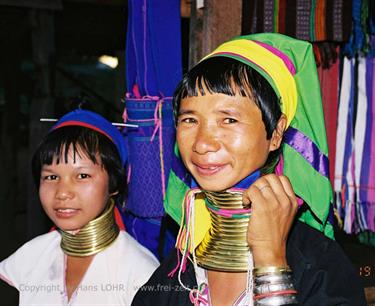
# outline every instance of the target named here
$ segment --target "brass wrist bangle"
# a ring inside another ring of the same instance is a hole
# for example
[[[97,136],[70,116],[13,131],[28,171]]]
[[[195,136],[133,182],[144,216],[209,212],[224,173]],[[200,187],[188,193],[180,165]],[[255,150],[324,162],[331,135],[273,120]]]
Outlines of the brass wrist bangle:
[[[254,295],[258,295],[265,294],[272,292],[287,290],[294,290],[294,286],[292,282],[287,282],[283,283],[267,283],[259,285],[254,287]]]
[[[274,305],[272,306],[291,305],[299,305],[296,295],[291,294],[287,295],[269,297],[254,301],[254,306],[267,306]]]
[[[284,267],[271,266],[267,266],[263,267],[254,268],[252,273],[256,276],[264,275],[266,274],[285,273],[291,273],[292,271],[289,266]]]

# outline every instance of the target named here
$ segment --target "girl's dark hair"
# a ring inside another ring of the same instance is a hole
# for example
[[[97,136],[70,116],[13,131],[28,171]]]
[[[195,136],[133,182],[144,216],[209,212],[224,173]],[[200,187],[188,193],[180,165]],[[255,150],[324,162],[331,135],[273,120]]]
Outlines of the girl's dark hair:
[[[231,96],[240,95],[244,97],[248,97],[261,109],[262,119],[266,129],[267,139],[271,138],[273,133],[282,114],[279,99],[269,82],[263,76],[250,66],[236,60],[226,57],[213,57],[201,62],[184,75],[176,89],[173,99],[174,116],[176,124],[181,100],[187,97],[201,95],[205,95],[207,90],[209,94],[218,93]],[[264,173],[272,172],[279,159],[280,149],[270,152],[267,162],[261,171]]]
[[[108,174],[109,178],[109,193],[119,191],[114,197],[117,203],[121,204],[126,194],[126,177],[125,170],[121,163],[120,157],[116,148],[112,141],[102,134],[88,128],[77,126],[66,126],[57,129],[47,134],[34,154],[32,160],[32,171],[36,187],[39,188],[41,171],[43,165],[51,165],[55,158],[57,163],[68,163],[68,157],[69,149],[72,148],[73,158],[75,160],[76,155],[80,156],[84,153],[93,163],[97,164],[100,162]]]

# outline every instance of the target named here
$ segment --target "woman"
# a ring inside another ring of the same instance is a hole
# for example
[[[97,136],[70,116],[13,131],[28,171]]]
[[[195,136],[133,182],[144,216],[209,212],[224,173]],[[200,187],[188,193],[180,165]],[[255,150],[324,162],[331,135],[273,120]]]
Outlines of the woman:
[[[132,305],[293,305],[365,305],[364,295],[357,276],[349,261],[335,242],[324,236],[333,237],[332,225],[327,221],[332,193],[327,175],[327,149],[319,87],[311,44],[277,34],[256,34],[236,38],[220,46],[185,75],[174,95],[177,130],[178,153],[192,177],[192,182],[176,167],[169,180],[166,210],[181,226],[177,244],[177,253],[172,253],[155,272],[149,281],[137,294]],[[289,180],[284,176],[275,175],[282,170]],[[301,198],[297,199],[294,192]]]

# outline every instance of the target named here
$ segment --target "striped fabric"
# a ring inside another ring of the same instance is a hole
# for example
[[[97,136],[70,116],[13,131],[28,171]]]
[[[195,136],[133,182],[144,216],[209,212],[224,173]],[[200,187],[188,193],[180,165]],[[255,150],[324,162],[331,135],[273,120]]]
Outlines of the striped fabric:
[[[344,224],[344,230],[348,233],[356,233],[367,230],[375,232],[375,127],[374,119],[375,115],[374,75],[375,68],[374,55],[353,59],[344,58],[343,74],[341,85],[337,137],[334,191],[336,195],[336,209]]]
[[[352,5],[352,1],[340,0],[243,0],[242,27],[242,35],[264,32],[272,32],[285,34],[299,39],[311,41],[326,41],[345,42],[349,40],[349,36],[351,32]]]

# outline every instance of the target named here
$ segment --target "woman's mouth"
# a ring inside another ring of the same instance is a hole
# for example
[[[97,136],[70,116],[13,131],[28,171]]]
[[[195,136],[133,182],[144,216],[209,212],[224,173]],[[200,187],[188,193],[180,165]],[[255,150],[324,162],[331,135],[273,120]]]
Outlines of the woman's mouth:
[[[57,208],[56,210],[55,208],[55,213],[58,218],[64,218],[62,219],[69,218],[70,218],[78,214],[79,210],[80,209],[68,208]]]
[[[206,176],[212,176],[216,174],[222,170],[226,167],[226,164],[200,164],[194,163],[195,169],[196,167],[196,171],[199,175]]]

